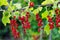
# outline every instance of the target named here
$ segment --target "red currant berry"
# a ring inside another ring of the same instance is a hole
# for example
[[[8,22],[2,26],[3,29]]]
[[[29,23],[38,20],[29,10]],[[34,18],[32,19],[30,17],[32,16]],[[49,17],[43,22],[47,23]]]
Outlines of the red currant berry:
[[[53,29],[54,27],[54,22],[49,22],[50,29]]]
[[[34,5],[34,3],[32,2],[30,2],[30,7],[33,7]]]
[[[26,15],[29,19],[30,13],[29,12],[26,12]]]
[[[39,21],[41,19],[39,15],[40,14],[36,14],[36,20]]]
[[[39,19],[38,24],[39,27],[43,25],[42,20],[40,20]]]

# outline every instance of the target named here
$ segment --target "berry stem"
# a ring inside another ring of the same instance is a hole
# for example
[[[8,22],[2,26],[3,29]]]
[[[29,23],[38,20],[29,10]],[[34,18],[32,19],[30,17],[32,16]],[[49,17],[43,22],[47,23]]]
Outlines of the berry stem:
[[[52,40],[52,30],[50,31],[49,40]]]
[[[42,36],[43,34],[42,35],[43,31],[43,28],[42,30],[43,25],[40,30],[41,30],[40,33],[40,40],[43,40]]]

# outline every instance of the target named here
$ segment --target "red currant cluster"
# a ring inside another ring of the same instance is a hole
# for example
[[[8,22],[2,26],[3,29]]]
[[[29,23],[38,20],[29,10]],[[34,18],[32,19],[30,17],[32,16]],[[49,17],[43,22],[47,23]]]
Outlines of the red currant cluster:
[[[41,27],[43,24],[42,20],[39,15],[40,14],[36,14],[36,19],[38,23],[38,27]],[[40,28],[38,28],[38,32],[40,32]]]
[[[51,17],[49,16],[47,16],[50,28],[51,29],[55,28],[54,27],[54,22],[53,22]]]
[[[19,15],[19,19],[22,23],[23,28],[24,28],[24,33],[26,30],[25,29],[30,29],[30,21],[29,23],[28,19],[30,15],[29,12],[26,12],[26,16],[25,16],[20,17]]]
[[[59,27],[60,27],[60,13],[59,15],[60,11],[59,9],[57,9],[55,10],[56,16],[56,26]]]
[[[10,21],[11,28],[13,26],[15,26],[15,28],[18,28],[18,24],[17,24],[16,20],[13,19],[11,20]]]
[[[12,33],[14,37],[15,38],[19,38],[20,36],[19,32],[17,31],[18,25],[16,21],[17,20],[12,19],[11,21],[10,19],[10,22]]]
[[[60,15],[57,15],[56,18],[56,26],[59,27],[60,27]]]
[[[43,25],[42,20],[39,15],[40,14],[36,14],[36,19],[38,23],[38,26],[41,27]]]
[[[20,33],[18,32],[16,28],[13,27],[15,26],[11,27],[12,33],[12,34],[14,37],[15,38],[19,38],[20,37]]]

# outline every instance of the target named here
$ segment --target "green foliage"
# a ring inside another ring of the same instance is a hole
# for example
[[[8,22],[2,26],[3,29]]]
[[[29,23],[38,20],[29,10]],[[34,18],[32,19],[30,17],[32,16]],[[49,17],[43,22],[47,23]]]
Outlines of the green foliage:
[[[48,36],[50,33],[50,28],[48,24],[46,24],[44,28],[44,30]]]
[[[0,0],[0,6],[4,5],[8,5],[8,4],[7,0]]]
[[[2,21],[5,26],[6,26],[7,23],[10,23],[10,21],[9,17],[11,16],[9,12],[8,11],[4,11],[3,14]]]

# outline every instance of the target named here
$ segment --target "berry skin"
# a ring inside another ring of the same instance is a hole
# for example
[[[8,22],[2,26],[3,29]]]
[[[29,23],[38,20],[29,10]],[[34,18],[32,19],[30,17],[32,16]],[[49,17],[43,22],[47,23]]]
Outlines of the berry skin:
[[[25,17],[23,15],[21,18],[21,21],[24,21],[25,19]]]
[[[34,7],[34,3],[32,2],[30,2],[29,6],[32,7]]]
[[[26,16],[29,18],[30,17],[30,13],[28,12],[26,12]]]
[[[30,23],[28,22],[24,22],[23,27],[25,29],[30,29]]]
[[[42,20],[39,15],[40,14],[36,14],[36,19],[38,23],[38,25],[39,27],[43,25]]]
[[[16,32],[16,38],[19,38],[20,36],[19,32]]]
[[[24,16],[20,17],[19,15],[18,19],[22,21],[25,21],[25,17]]]
[[[39,15],[40,14],[36,14],[36,20],[39,21],[41,19]]]
[[[16,31],[18,27],[18,25],[16,21],[17,20],[12,19],[11,21],[10,19],[11,30],[14,37],[14,38],[18,38],[19,37],[19,33],[16,32],[18,31]]]
[[[50,28],[51,29],[55,28],[54,27],[54,22],[53,22],[51,17],[49,15],[47,16]]]
[[[48,18],[48,22],[52,22],[52,18],[48,15],[47,18]]]
[[[53,29],[54,27],[54,22],[49,22],[50,29]]]
[[[59,27],[60,27],[60,15],[56,15],[56,26]]]
[[[43,25],[42,20],[42,19],[38,21],[38,25],[39,27]]]

